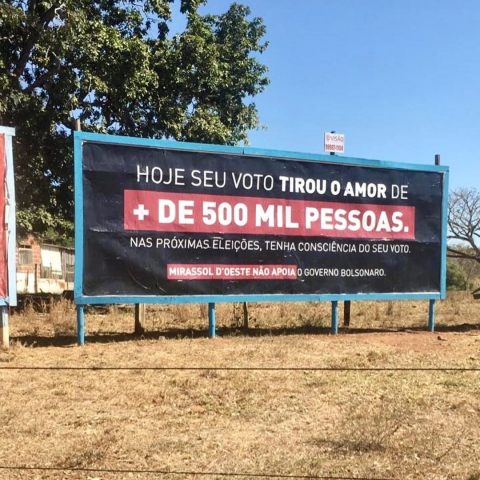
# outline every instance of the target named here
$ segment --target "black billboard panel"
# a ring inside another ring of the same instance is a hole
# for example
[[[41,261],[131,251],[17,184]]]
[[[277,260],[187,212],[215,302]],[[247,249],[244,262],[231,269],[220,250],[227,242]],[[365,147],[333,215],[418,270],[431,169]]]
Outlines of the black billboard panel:
[[[444,167],[392,164],[335,157],[305,155],[303,159],[297,154],[270,152],[259,155],[238,153],[233,149],[218,151],[199,150],[165,142],[143,144],[139,141],[113,143],[116,138],[82,134],[81,160],[76,172],[81,172],[82,250],[79,296],[89,297],[261,295],[328,295],[441,293],[444,281],[445,209],[444,193],[447,171]]]

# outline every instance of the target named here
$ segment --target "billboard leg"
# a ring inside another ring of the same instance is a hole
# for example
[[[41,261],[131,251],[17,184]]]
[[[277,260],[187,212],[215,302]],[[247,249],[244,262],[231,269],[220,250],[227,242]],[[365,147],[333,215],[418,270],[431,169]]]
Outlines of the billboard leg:
[[[215,315],[215,303],[209,303],[208,306],[208,318],[209,322],[208,333],[209,338],[215,338],[216,334]]]
[[[0,345],[5,348],[9,348],[9,335],[8,312],[8,306],[1,306],[0,319]]]
[[[350,326],[351,312],[351,301],[345,301],[344,304],[344,318],[343,325],[346,327]]]
[[[85,341],[84,319],[84,306],[82,305],[77,305],[77,341],[78,345],[84,345]]]
[[[428,328],[430,332],[434,332],[435,328],[435,300],[430,300],[429,303],[429,313]]]
[[[135,304],[135,316],[134,333],[137,334],[144,334],[145,332],[146,310],[146,305],[144,304]]]
[[[331,334],[335,335],[338,334],[338,302],[336,301],[332,301],[332,305],[331,324]]]
[[[245,330],[248,330],[249,326],[249,319],[248,306],[247,302],[244,302],[243,305],[243,320],[244,324],[243,326]]]

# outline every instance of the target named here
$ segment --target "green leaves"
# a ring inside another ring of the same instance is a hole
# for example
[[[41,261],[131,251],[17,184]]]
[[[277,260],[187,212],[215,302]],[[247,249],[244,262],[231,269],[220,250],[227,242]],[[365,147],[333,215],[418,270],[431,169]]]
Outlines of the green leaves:
[[[75,118],[80,118],[83,130],[136,136],[228,144],[248,141],[248,130],[260,127],[257,109],[251,99],[268,85],[267,68],[256,59],[265,49],[265,28],[261,19],[252,18],[248,7],[234,3],[223,15],[201,15],[198,10],[205,0],[147,0],[138,1],[108,0],[69,0],[59,1],[23,0],[4,0],[0,5],[0,125],[16,127],[15,162],[21,234],[31,231],[39,234],[58,225],[59,230],[71,227],[73,216],[73,163],[71,129]],[[172,35],[168,30],[173,8],[177,8],[187,19],[186,31]]]

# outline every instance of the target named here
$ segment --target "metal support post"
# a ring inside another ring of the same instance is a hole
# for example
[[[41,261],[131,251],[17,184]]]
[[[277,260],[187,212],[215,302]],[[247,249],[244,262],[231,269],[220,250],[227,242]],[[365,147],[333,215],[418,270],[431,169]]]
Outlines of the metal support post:
[[[336,301],[332,301],[331,325],[331,334],[335,335],[338,334],[338,302]]]
[[[215,338],[216,334],[215,315],[215,303],[209,303],[208,306],[208,318],[209,322],[208,333],[209,338]]]
[[[429,303],[429,313],[428,328],[430,332],[434,332],[435,328],[435,300],[430,300]]]
[[[332,334],[338,334],[338,302],[332,302]],[[351,301],[344,301],[344,319],[343,323],[347,328],[350,324],[350,313]],[[335,152],[330,152],[330,156],[335,156]],[[337,131],[331,131],[331,134],[335,134]]]
[[[428,328],[430,332],[434,332],[435,328],[435,300],[430,300],[429,303],[429,313]],[[441,165],[441,158],[440,154],[435,154],[435,165],[437,166]]]

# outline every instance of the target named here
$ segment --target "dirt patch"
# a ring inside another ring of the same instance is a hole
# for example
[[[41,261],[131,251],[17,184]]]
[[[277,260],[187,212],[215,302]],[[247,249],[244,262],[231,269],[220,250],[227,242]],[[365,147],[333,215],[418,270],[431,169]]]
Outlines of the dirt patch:
[[[439,352],[444,353],[447,351],[454,353],[459,345],[469,344],[473,344],[477,341],[480,342],[480,331],[474,331],[464,333],[450,332],[430,333],[432,332],[400,332],[378,333],[352,334],[356,341],[374,344],[388,345],[405,351],[426,352]]]

